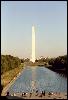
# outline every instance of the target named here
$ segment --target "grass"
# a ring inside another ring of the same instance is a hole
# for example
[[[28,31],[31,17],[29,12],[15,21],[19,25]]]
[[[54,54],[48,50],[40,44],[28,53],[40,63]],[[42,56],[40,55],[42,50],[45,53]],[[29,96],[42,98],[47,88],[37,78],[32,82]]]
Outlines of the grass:
[[[20,71],[21,73],[21,71],[23,68],[23,64],[20,65],[20,66],[9,71],[8,71],[1,75],[1,83],[3,86],[3,88],[8,84],[14,79],[14,76],[15,78]]]

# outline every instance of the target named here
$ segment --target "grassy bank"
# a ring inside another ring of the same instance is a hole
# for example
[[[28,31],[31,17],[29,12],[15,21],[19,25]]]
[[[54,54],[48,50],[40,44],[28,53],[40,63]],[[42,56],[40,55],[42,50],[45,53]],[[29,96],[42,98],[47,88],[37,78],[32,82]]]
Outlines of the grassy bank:
[[[15,78],[20,71],[21,73],[22,68],[23,70],[24,65],[23,64],[18,67],[8,71],[3,73],[1,76],[1,83],[3,87],[3,88],[8,84],[14,79],[14,76]]]

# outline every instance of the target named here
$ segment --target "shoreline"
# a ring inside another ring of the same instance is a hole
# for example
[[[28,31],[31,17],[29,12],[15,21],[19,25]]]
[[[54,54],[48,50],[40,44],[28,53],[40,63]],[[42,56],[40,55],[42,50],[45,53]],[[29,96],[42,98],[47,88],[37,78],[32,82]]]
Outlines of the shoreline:
[[[10,98],[14,98],[17,97],[15,98],[28,99],[67,99],[67,93],[65,92],[54,92],[50,93],[52,92],[45,93],[45,95],[43,95],[40,93],[33,92],[31,93],[27,92],[29,93],[27,93],[24,95],[21,94],[23,93],[18,93],[14,94],[14,96],[12,96],[12,95],[7,97],[8,99]]]
[[[22,71],[21,72],[20,72],[13,78],[14,79],[10,81],[10,83],[5,86],[2,91],[1,96],[5,96],[8,89],[16,80],[20,75]],[[23,68],[22,70],[24,69],[24,65]]]
[[[38,95],[37,97],[35,92],[33,92],[31,97],[28,95],[30,95],[29,91],[27,94],[29,94],[25,97],[24,98],[25,99],[51,99],[52,97],[52,99],[56,98],[57,99],[58,97],[58,100],[60,95],[60,98],[65,99],[67,99],[67,92],[53,92],[53,94],[49,94],[49,92],[45,94],[46,95],[41,97],[39,93],[39,97]],[[21,74],[21,72],[24,70],[21,70],[13,79],[9,84],[5,87],[4,88],[2,91],[2,95],[0,96],[6,96],[6,93],[8,89],[16,80]],[[14,96],[21,97],[22,98],[24,96],[20,96],[23,94],[21,93],[17,93],[19,94],[13,93],[16,95]],[[14,97],[12,93],[11,99],[13,97]],[[24,69],[25,69],[24,65],[23,68]],[[65,97],[65,95],[66,95],[66,96]]]
[[[49,67],[45,67],[57,73],[62,74],[67,77],[67,73],[65,69],[55,69],[51,67],[47,66]]]
[[[64,70],[60,69],[62,70],[57,69],[47,68],[57,73],[62,74],[66,77],[67,77],[67,75]]]

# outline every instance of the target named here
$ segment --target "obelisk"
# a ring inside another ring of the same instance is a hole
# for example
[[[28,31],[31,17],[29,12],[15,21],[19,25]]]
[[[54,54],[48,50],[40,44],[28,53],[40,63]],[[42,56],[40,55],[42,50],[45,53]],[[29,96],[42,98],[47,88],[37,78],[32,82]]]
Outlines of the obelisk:
[[[32,26],[32,61],[34,64],[35,60],[35,28],[36,27]]]

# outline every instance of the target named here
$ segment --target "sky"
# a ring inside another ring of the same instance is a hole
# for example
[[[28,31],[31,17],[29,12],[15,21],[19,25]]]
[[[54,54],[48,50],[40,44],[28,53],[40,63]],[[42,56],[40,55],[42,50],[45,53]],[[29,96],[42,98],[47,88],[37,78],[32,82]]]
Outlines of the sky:
[[[8,54],[19,57],[20,58],[31,58],[32,46],[32,28],[33,24],[35,28],[35,33],[36,49],[35,48],[36,54],[36,58],[41,57],[39,56],[48,57],[55,57],[67,54],[67,2],[65,1],[1,1],[1,54]]]

